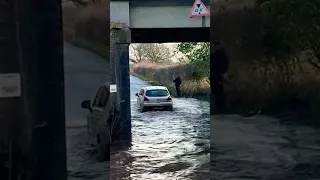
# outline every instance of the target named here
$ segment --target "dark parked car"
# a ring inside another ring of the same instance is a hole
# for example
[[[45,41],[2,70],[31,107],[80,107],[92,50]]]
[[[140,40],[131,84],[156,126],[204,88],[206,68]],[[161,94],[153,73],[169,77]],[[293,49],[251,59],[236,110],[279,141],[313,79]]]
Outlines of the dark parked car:
[[[110,107],[111,103],[109,99],[110,99],[110,94],[109,85],[106,84],[101,86],[98,90],[93,100],[86,100],[81,103],[82,108],[90,110],[87,116],[87,131],[89,138],[89,144],[96,147],[98,151],[98,160],[103,161],[107,161],[110,157],[110,145],[111,141],[110,124],[111,114]]]

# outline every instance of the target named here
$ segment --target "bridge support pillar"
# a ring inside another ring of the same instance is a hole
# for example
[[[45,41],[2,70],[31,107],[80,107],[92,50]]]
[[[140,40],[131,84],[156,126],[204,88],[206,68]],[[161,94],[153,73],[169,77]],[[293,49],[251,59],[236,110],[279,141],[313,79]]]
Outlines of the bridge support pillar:
[[[130,143],[132,139],[131,128],[131,111],[130,88],[129,60],[129,47],[131,40],[131,31],[122,24],[112,23],[110,27],[111,27],[110,32],[110,62],[111,84],[117,84],[117,93],[112,94],[114,101],[114,105],[119,113],[119,117],[116,129],[118,129],[119,134],[115,136],[115,140],[126,141],[130,141]]]

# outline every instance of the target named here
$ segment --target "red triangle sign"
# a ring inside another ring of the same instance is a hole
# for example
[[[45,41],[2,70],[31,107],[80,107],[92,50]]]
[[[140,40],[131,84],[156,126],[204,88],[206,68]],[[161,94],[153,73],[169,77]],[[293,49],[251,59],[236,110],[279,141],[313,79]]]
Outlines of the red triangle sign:
[[[190,18],[195,17],[209,16],[210,15],[210,11],[208,9],[201,0],[195,0],[191,10],[190,11],[189,16]]]

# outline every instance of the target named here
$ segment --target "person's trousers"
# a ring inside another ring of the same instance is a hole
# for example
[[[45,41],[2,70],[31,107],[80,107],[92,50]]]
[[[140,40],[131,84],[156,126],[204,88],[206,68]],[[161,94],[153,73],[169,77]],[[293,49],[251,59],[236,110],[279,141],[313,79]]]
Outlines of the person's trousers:
[[[176,89],[177,97],[180,97],[181,95],[181,93],[180,86],[176,86]]]
[[[225,106],[225,96],[224,91],[223,82],[219,81],[221,82],[213,82],[211,86],[213,87],[211,87],[212,95],[211,100],[212,102],[212,99],[215,104],[215,109],[222,110]],[[211,108],[212,109],[213,109],[212,105]]]

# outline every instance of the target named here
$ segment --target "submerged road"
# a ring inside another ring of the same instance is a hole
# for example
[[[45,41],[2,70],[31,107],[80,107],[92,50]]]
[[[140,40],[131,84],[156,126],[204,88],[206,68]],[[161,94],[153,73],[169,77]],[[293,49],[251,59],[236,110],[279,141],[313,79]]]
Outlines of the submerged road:
[[[76,47],[70,44],[66,43],[64,45],[64,60],[65,76],[66,122],[67,160],[68,180],[85,180],[89,179],[98,180],[105,180],[107,176],[107,164],[97,162],[95,156],[95,150],[89,147],[87,143],[86,124],[86,115],[88,111],[81,108],[81,102],[84,100],[92,99],[101,84],[105,83],[108,79],[109,75],[109,66],[103,58],[91,52],[81,48]]]
[[[131,96],[133,141],[131,147],[114,146],[111,150],[111,162],[97,163],[94,150],[87,145],[86,122],[85,118],[87,111],[80,108],[81,100],[91,99],[100,85],[108,80],[108,64],[100,57],[86,50],[65,43],[65,76],[67,151],[68,160],[67,164],[69,180],[104,180],[109,178],[113,180],[123,179],[140,180],[191,180],[195,179],[204,180],[208,179],[217,180],[296,180],[320,180],[320,131],[309,127],[281,124],[278,120],[263,116],[257,116],[246,118],[235,115],[218,115],[211,118],[211,125],[209,118],[209,103],[193,99],[184,98],[174,99],[174,112],[158,111],[140,113],[137,108],[135,93],[149,84],[131,75]]]
[[[269,117],[261,116],[257,116],[246,118],[235,115],[226,115],[222,116],[215,116],[211,118],[211,165],[210,169],[212,179],[221,180],[320,180],[320,130],[302,126],[282,124],[277,120]]]
[[[180,179],[187,180],[196,179],[203,180],[210,179],[209,165],[210,161],[210,131],[209,108],[209,103],[195,99],[185,98],[173,99],[174,104],[174,108],[172,112],[166,111],[153,111],[142,113],[139,112],[137,105],[135,93],[139,92],[141,88],[150,85],[136,77],[130,76],[131,94],[131,106],[133,142],[130,148],[120,151],[116,150],[112,151],[112,158],[110,163],[111,167],[111,179],[123,179],[127,178],[139,180],[173,180]]]

